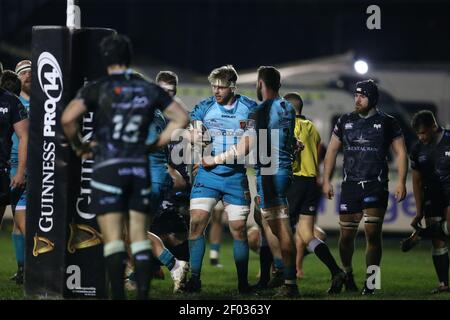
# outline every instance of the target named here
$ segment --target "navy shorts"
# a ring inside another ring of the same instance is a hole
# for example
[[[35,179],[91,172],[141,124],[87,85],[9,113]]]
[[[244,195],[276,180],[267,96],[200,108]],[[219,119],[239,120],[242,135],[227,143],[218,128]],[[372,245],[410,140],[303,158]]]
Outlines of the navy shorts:
[[[375,208],[386,210],[387,208],[389,195],[388,186],[388,182],[370,181],[372,182],[362,182],[344,181],[341,185],[340,214],[344,214],[361,213],[364,209]]]
[[[441,217],[445,217],[445,210],[448,205],[446,196],[443,190],[438,189],[434,189],[424,190],[423,205],[423,213],[425,218]]]
[[[91,182],[92,194],[91,211],[96,214],[102,214],[114,212],[120,212],[127,213],[131,210],[137,211],[148,214],[150,211],[151,193],[149,172],[147,163],[118,163],[102,167],[94,168]]]

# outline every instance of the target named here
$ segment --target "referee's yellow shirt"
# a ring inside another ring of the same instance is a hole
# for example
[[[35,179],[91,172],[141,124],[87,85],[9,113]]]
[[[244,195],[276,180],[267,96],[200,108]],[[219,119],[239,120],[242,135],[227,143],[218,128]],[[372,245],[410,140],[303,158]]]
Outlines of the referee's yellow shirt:
[[[304,145],[304,149],[300,152],[299,152],[294,160],[293,167],[293,174],[299,176],[313,177],[317,176],[319,171],[318,164],[318,146],[321,141],[321,137],[313,123],[309,120],[305,119],[302,117],[297,116],[295,120],[295,125],[294,134],[297,140],[301,140]]]

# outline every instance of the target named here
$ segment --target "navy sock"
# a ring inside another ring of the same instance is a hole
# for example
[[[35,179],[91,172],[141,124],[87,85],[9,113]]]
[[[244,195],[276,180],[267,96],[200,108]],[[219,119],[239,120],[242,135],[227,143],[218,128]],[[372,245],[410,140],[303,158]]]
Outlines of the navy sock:
[[[126,299],[125,295],[124,286],[124,274],[126,266],[127,258],[127,252],[118,252],[113,254],[112,254],[105,257],[106,261],[106,265],[109,277],[111,283],[112,299],[117,300],[122,300]]]

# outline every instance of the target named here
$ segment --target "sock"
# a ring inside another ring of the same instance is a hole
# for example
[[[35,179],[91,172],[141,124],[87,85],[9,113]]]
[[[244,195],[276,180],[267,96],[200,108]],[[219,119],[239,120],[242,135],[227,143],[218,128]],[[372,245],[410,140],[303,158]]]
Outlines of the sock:
[[[314,252],[319,259],[327,266],[333,276],[340,272],[341,270],[337,264],[330,251],[327,245],[322,241],[319,239],[315,238],[309,242],[308,245],[308,250]]]
[[[445,285],[446,286],[450,285],[449,284],[449,261],[448,250],[445,246],[444,248],[433,249],[432,257],[434,266],[440,283]]]
[[[17,264],[19,269],[23,268],[24,264],[25,248],[25,240],[23,234],[14,234],[13,232],[12,237],[15,252]]]
[[[200,275],[201,271],[203,258],[205,253],[205,239],[203,235],[198,238],[193,240],[189,240],[190,262],[192,277],[194,277],[198,279],[200,279]]]
[[[284,266],[283,272],[285,280],[285,284],[288,285],[295,285],[296,283],[296,270],[295,266]]]
[[[165,248],[158,258],[161,262],[162,263],[170,270],[174,267],[176,261],[174,255],[166,248]]]
[[[259,282],[263,285],[267,285],[270,279],[271,269],[271,265],[273,260],[273,256],[271,251],[269,247],[267,246],[261,246],[260,249],[260,278]]]
[[[151,272],[151,266],[153,258],[151,250],[151,244],[149,240],[143,240],[131,244],[131,251],[133,255],[136,276],[137,288],[137,298],[140,300],[144,300],[148,299],[148,293],[150,288]]]
[[[273,259],[275,268],[278,270],[283,270],[284,268],[284,264],[282,259],[280,258],[274,257]]]
[[[153,260],[153,255],[150,264],[150,273],[152,274],[160,270],[160,269],[163,264],[158,258],[154,259]]]
[[[152,256],[151,250],[146,250],[137,253],[133,255],[135,267],[135,270],[138,294],[138,300],[144,300],[148,299],[148,293],[150,288],[151,272],[150,273]]]
[[[169,249],[172,253],[178,260],[185,261],[189,261],[189,244],[187,240],[182,243],[176,246],[170,247]]]
[[[212,243],[210,246],[210,259],[217,259],[219,258],[220,244],[221,243]]]
[[[127,255],[124,242],[121,240],[117,240],[104,244],[104,255],[106,262],[106,267],[108,272],[110,283],[111,283],[112,299],[117,300],[121,300],[126,299],[124,288],[124,276],[127,260]]]
[[[123,280],[126,265],[127,257],[126,252],[120,252],[113,254],[106,257],[106,263],[109,276],[111,284],[112,298],[114,300],[122,300],[126,299],[124,289],[124,278]]]
[[[248,284],[248,268],[249,254],[249,250],[248,241],[234,240],[233,243],[233,253],[235,261],[237,271],[238,279],[238,284]]]

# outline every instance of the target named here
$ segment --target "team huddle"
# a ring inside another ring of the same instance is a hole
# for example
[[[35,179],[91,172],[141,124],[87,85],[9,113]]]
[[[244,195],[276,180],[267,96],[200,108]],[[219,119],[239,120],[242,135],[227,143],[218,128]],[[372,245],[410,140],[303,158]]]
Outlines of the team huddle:
[[[201,273],[206,247],[205,233],[214,207],[221,200],[233,241],[233,253],[238,279],[237,288],[240,295],[250,295],[279,286],[277,297],[300,297],[297,278],[302,276],[302,262],[306,253],[314,253],[330,271],[331,281],[328,293],[333,296],[343,291],[359,291],[364,295],[374,295],[376,286],[371,282],[372,271],[379,272],[382,254],[382,225],[388,202],[388,154],[391,147],[395,155],[398,183],[394,192],[398,203],[405,198],[408,156],[402,131],[396,119],[377,109],[378,87],[372,79],[358,82],[355,89],[355,111],[341,116],[336,123],[325,156],[320,136],[313,122],[302,116],[303,100],[295,91],[280,97],[281,73],[273,66],[260,66],[257,73],[256,92],[259,103],[237,92],[238,74],[231,64],[214,69],[208,77],[213,95],[201,101],[190,112],[177,97],[178,76],[170,71],[161,71],[153,82],[129,68],[132,56],[130,40],[123,35],[115,34],[103,39],[99,48],[109,75],[83,86],[61,115],[62,128],[75,153],[81,157],[95,159],[91,183],[92,193],[91,212],[96,214],[103,240],[105,261],[113,299],[126,299],[126,288],[137,290],[137,299],[147,299],[152,277],[162,264],[168,268],[174,283],[174,293],[194,293],[202,290]],[[402,242],[402,251],[410,251],[423,237],[432,239],[434,264],[439,281],[437,292],[449,291],[448,282],[449,262],[446,240],[449,234],[450,208],[450,132],[440,127],[431,111],[421,111],[415,115],[412,124],[419,140],[410,153],[417,214],[412,222],[415,232]],[[6,111],[0,113],[0,166],[1,172],[0,213],[11,203],[15,225],[13,237],[18,267],[14,280],[23,283],[23,240],[26,203],[25,175],[29,95],[20,74],[31,71],[31,61],[17,64],[16,72],[21,90],[0,89],[0,100]],[[338,152],[342,148],[344,156],[339,218],[340,230],[339,245],[340,267],[324,241],[324,232],[316,225],[317,207],[322,193],[330,200],[335,196],[331,182]],[[365,232],[367,276],[360,290],[354,280],[352,265],[355,238],[362,218]],[[248,283],[250,235],[253,229],[259,230],[256,245],[260,259],[260,277],[257,285]],[[78,127],[79,119],[87,112],[94,112],[94,134],[92,141],[81,140]],[[247,229],[248,216],[253,215],[258,228]],[[323,176],[321,180],[320,163],[323,159]],[[423,217],[426,222],[425,228],[420,224]],[[256,194],[249,192],[254,185]]]

